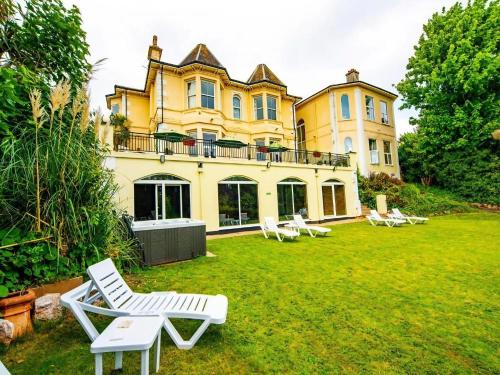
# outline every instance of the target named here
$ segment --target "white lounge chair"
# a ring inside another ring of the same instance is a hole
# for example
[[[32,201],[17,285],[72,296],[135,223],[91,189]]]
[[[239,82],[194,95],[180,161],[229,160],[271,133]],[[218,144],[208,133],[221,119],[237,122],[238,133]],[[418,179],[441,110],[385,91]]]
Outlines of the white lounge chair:
[[[386,225],[390,227],[399,226],[407,221],[391,218],[382,218],[379,213],[375,210],[370,210],[371,214],[368,216],[366,216],[371,225],[376,226],[380,224],[382,225]]]
[[[261,229],[266,239],[269,238],[268,233],[274,233],[280,242],[285,238],[295,239],[300,236],[300,232],[286,229],[279,228],[273,217],[265,217],[264,224],[261,224]]]
[[[390,217],[396,219],[404,220],[409,223],[413,225],[416,224],[422,224],[428,221],[429,219],[425,217],[411,216],[406,215],[402,213],[401,212],[398,208],[393,208]]]
[[[318,226],[313,226],[309,225],[306,223],[301,215],[293,215],[293,221],[294,225],[296,225],[299,230],[306,230],[309,234],[312,237],[316,237],[317,234],[322,234],[325,236],[332,230],[329,228]]]
[[[64,306],[70,309],[89,337],[93,341],[100,335],[86,314],[88,312],[115,317],[128,315],[143,316],[161,316],[165,319],[164,328],[179,349],[191,349],[205,331],[210,324],[223,324],[226,319],[228,303],[227,297],[223,295],[214,296],[198,294],[179,294],[173,291],[163,292],[153,292],[148,294],[136,293],[130,289],[117,270],[111,259],[107,259],[89,267],[87,270],[90,280],[78,287],[66,293],[61,297],[61,301]],[[171,318],[178,318],[200,320],[204,321],[189,340],[184,340],[170,321]],[[103,300],[107,306],[101,307],[93,304],[99,299]]]

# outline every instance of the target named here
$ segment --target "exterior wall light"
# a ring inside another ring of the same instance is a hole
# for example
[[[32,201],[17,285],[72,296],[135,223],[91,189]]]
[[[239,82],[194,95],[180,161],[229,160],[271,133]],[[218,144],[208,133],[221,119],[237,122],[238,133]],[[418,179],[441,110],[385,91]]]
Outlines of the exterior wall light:
[[[161,154],[160,157],[160,161],[162,164],[165,163],[166,158],[165,160],[165,154]]]
[[[269,160],[266,165],[267,168],[270,168],[271,167],[271,163]]]
[[[203,168],[203,162],[199,162],[198,164],[198,168],[201,168],[199,169]]]

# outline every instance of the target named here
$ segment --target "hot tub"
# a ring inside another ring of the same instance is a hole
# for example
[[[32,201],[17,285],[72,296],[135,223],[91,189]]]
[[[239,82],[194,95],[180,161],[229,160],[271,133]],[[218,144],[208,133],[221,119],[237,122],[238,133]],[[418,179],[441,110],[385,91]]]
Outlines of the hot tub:
[[[206,226],[203,221],[192,219],[181,218],[174,219],[139,221],[133,222],[131,226],[136,236],[143,245],[144,253],[144,263],[147,265],[154,265],[192,259],[199,256],[206,255]]]

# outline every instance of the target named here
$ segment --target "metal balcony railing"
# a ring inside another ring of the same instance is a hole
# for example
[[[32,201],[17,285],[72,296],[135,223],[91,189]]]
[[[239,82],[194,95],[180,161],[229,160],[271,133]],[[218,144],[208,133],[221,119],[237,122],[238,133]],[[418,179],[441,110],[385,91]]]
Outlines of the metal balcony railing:
[[[268,146],[260,146],[249,144],[239,147],[230,147],[217,145],[215,141],[210,140],[190,139],[175,142],[156,138],[153,134],[137,133],[122,133],[118,132],[114,134],[113,145],[114,151],[139,152],[151,152],[169,155],[187,155],[193,157],[242,159],[278,163],[290,163],[309,164],[346,167],[350,166],[350,161],[349,154],[338,154],[304,150],[288,149],[280,151],[276,151]]]

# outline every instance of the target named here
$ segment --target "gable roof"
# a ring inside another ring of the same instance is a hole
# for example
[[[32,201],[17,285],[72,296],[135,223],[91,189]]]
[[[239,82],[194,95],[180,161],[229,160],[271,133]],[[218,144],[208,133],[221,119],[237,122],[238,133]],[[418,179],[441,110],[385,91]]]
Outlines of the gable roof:
[[[247,81],[248,85],[249,84],[266,81],[279,85],[284,86],[286,85],[269,69],[266,64],[258,64],[250,77]]]
[[[216,67],[224,68],[223,66],[217,59],[213,54],[207,47],[205,44],[200,43],[182,60],[180,64],[181,66],[186,65],[197,62],[200,63],[205,64]]]

